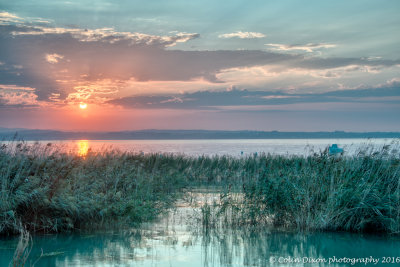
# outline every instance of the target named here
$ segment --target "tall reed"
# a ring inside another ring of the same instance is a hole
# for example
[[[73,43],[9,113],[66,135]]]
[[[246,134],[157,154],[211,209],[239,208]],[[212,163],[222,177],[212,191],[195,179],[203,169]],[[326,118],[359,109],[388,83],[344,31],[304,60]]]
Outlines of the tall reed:
[[[357,155],[351,157],[331,156],[326,153],[321,153],[306,157],[296,156],[287,157],[281,156],[262,155],[244,160],[243,173],[241,179],[236,179],[236,183],[224,185],[225,194],[220,195],[220,205],[215,206],[215,213],[220,215],[223,225],[266,225],[270,224],[281,227],[293,227],[306,230],[331,230],[387,232],[393,234],[400,234],[400,161],[397,148],[390,150],[390,146],[385,146],[378,152],[366,148]]]
[[[84,157],[63,153],[57,150],[47,150],[41,146],[30,146],[26,144],[19,144],[1,149],[0,155],[0,234],[18,234],[20,223],[31,232],[57,232],[99,227],[105,226],[112,227],[122,224],[135,224],[150,220],[154,218],[172,204],[179,189],[184,185],[182,175],[177,171],[168,167],[169,160],[155,155],[145,156],[137,154],[130,154],[113,151],[106,151],[102,153],[90,153]]]
[[[209,227],[218,224],[219,217],[225,226],[271,225],[309,230],[328,230],[400,232],[400,163],[398,150],[392,146],[385,146],[378,152],[367,147],[354,156],[331,156],[324,152],[306,156],[282,156],[261,154],[241,157],[220,156],[208,157],[204,156],[194,157],[166,154],[135,154],[109,150],[96,153],[90,152],[84,157],[66,153],[52,146],[19,144],[0,147],[0,234],[19,233],[20,223],[32,232],[58,232],[136,224],[154,219],[173,205],[182,190],[199,187],[211,187],[219,189],[218,203],[203,207],[205,222]]]
[[[12,261],[10,262],[9,266],[16,267],[21,267],[25,266],[33,245],[32,238],[28,231],[25,228],[24,230],[21,226],[21,229],[19,241],[15,250]]]

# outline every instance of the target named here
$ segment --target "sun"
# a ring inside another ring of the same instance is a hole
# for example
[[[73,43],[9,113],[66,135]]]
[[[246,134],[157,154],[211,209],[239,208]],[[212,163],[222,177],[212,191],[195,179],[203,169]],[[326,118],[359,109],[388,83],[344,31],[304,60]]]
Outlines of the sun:
[[[81,102],[79,106],[80,108],[81,109],[86,109],[87,108],[87,104],[82,102],[82,104]]]

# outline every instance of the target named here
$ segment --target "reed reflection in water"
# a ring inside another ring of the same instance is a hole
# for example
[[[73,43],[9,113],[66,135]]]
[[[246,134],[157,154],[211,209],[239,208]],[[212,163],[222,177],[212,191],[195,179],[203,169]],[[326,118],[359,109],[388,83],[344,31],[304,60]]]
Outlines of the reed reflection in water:
[[[294,264],[270,264],[270,257],[278,259],[298,258],[327,259],[334,256],[338,258],[397,257],[400,253],[400,242],[399,238],[343,233],[316,233],[280,232],[264,228],[238,228],[234,229],[226,227],[206,228],[201,225],[200,203],[204,203],[204,194],[192,194],[192,199],[190,203],[183,201],[179,203],[175,209],[155,223],[144,224],[140,228],[121,231],[86,234],[47,235],[34,237],[34,246],[30,257],[34,262],[40,255],[43,248],[43,255],[38,262],[38,266],[182,266],[298,266]],[[0,266],[7,266],[12,256],[17,240],[12,239],[8,240],[2,239],[0,243]],[[344,264],[327,264],[324,266],[348,266]],[[212,194],[208,194],[207,198],[216,198]],[[299,266],[315,266],[310,263]]]

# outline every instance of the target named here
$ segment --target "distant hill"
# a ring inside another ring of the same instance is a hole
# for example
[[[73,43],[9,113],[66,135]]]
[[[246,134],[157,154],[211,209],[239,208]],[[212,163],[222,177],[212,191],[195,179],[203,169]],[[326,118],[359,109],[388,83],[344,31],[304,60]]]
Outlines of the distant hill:
[[[203,130],[150,130],[130,131],[108,132],[70,132],[49,130],[16,129],[4,128],[0,128],[0,140],[6,141],[9,140],[31,140],[35,141],[44,140],[147,140],[161,140],[165,139],[169,140],[178,139],[295,139],[308,138],[312,139],[335,138],[400,138],[400,132],[346,132],[342,131],[326,132],[291,132],[269,131],[225,131]]]

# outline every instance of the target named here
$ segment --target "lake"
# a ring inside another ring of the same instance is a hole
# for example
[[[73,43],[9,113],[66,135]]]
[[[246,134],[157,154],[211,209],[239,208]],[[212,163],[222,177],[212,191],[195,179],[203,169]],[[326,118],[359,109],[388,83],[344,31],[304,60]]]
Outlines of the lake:
[[[204,229],[201,224],[199,206],[194,206],[183,199],[167,215],[160,217],[158,221],[146,224],[139,229],[126,229],[118,231],[48,235],[35,235],[33,239],[33,248],[27,263],[40,259],[36,266],[190,266],[355,266],[394,266],[400,262],[400,239],[392,236],[343,233],[307,233],[287,231],[278,231],[274,229],[232,229],[228,228]],[[229,155],[237,157],[251,155],[255,153],[267,153],[283,155],[305,155],[323,150],[328,146],[335,143],[344,149],[346,155],[354,155],[363,145],[378,149],[387,143],[398,147],[398,141],[393,139],[279,139],[258,140],[118,140],[112,141],[90,140],[26,142],[30,145],[40,145],[44,149],[59,149],[84,156],[89,150],[96,151],[107,149],[115,149],[137,153],[174,153],[192,156],[207,155]],[[0,266],[7,266],[12,258],[18,239],[2,237],[0,241]],[[199,202],[209,202],[219,194],[207,195],[195,191],[188,193]]]
[[[267,153],[283,155],[307,155],[314,152],[322,151],[332,144],[338,144],[338,146],[344,149],[346,155],[351,155],[357,152],[359,148],[369,146],[379,150],[385,144],[398,143],[398,139],[222,139],[214,140],[209,140],[73,140],[51,141],[40,141],[39,144],[46,144],[50,143],[54,146],[59,147],[64,151],[81,154],[86,154],[90,149],[96,152],[108,149],[108,150],[115,149],[137,153],[168,153],[183,154],[191,156],[195,156],[204,155],[208,156],[219,155],[229,155],[234,156],[251,155],[255,153]],[[37,142],[28,141],[27,144],[33,144]]]

